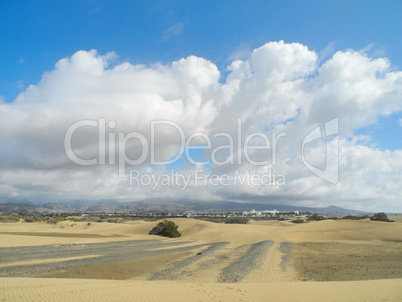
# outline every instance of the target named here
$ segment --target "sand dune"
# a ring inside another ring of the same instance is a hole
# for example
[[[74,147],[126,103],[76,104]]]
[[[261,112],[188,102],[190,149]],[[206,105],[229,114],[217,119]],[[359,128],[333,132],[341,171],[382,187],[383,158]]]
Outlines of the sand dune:
[[[269,296],[274,301],[375,301],[402,301],[402,222],[387,223],[367,221],[333,220],[296,224],[285,221],[254,221],[246,225],[229,225],[184,218],[174,219],[183,235],[179,238],[171,239],[148,235],[149,230],[158,222],[152,221],[134,221],[122,223],[91,223],[64,221],[55,225],[43,223],[0,223],[0,246],[2,262],[0,268],[1,297],[7,301],[25,300],[30,301],[84,300],[99,301],[105,300],[150,301],[214,301],[265,301]],[[97,280],[93,279],[116,279],[112,280]]]
[[[179,225],[179,229],[182,234],[181,239],[202,240],[213,242],[228,240],[232,242],[245,243],[254,243],[259,241],[268,240],[299,242],[312,241],[340,240],[389,241],[402,242],[402,222],[388,223],[382,222],[342,220],[335,221],[331,220],[299,224],[283,221],[262,221],[252,222],[246,225],[228,224],[221,224],[186,218],[177,218],[172,220]],[[5,239],[0,241],[0,247],[33,245],[25,242],[28,236],[45,237],[50,238],[34,238],[39,245],[43,244],[42,240],[52,242],[63,242],[70,237],[80,241],[95,242],[103,242],[113,240],[136,240],[149,239],[148,232],[158,222],[142,221],[137,221],[121,223],[97,223],[93,222],[89,225],[85,222],[78,222],[64,221],[54,225],[43,223],[0,223],[0,236],[11,235],[19,235],[24,236],[23,240],[18,240],[20,236],[13,236],[11,241]]]

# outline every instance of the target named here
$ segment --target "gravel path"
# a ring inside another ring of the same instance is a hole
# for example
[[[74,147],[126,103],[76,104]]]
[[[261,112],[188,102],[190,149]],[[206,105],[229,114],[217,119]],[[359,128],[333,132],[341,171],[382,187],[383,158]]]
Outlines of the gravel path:
[[[248,274],[254,269],[258,267],[260,260],[268,250],[274,243],[274,241],[269,240],[253,244],[248,251],[235,262],[228,266],[224,269],[219,277],[219,282],[226,283],[232,283],[241,281]]]
[[[172,263],[166,268],[152,274],[148,280],[166,280],[179,279],[191,273],[191,269],[185,269],[192,264],[198,263],[205,257],[213,255],[226,246],[229,242],[220,242],[209,244],[188,245],[195,243],[191,241],[175,241],[152,239],[153,240],[109,242],[104,243],[51,245],[11,248],[0,248],[0,264],[11,264],[16,262],[57,259],[75,257],[85,257],[99,255],[96,257],[49,263],[10,267],[0,269],[0,277],[22,277],[37,276],[46,273],[68,271],[74,268],[100,264],[104,264],[170,254],[180,252],[191,251],[195,255]],[[266,254],[269,248],[273,245],[274,241],[264,241],[252,245],[238,260],[223,269],[218,279],[219,282],[239,282],[254,269],[258,267],[262,256]],[[279,249],[283,253],[281,266],[284,270],[292,249],[292,243],[282,242]],[[213,258],[218,260],[226,255]]]
[[[0,248],[0,258],[1,264],[6,264],[15,262],[75,257],[81,257],[93,255],[101,255],[98,257],[57,262],[53,263],[39,264],[26,266],[12,267],[0,269],[0,276],[15,277],[25,277],[37,274],[53,271],[62,271],[73,267],[101,263],[111,263],[121,261],[148,257],[193,250],[199,250],[208,245],[205,244],[200,245],[182,246],[182,245],[194,243],[190,241],[182,242],[173,242],[157,240],[145,240],[141,241],[129,241],[102,243],[61,245],[52,245],[29,247],[7,248]],[[182,247],[175,247],[180,244]]]
[[[217,242],[219,243],[214,243],[200,254],[178,261],[174,262],[171,266],[161,271],[155,273],[147,280],[165,280],[180,279],[181,274],[183,273],[182,270],[189,265],[195,262],[200,260],[206,256],[211,254],[219,250],[228,244],[228,242]]]
[[[280,266],[282,271],[285,272],[287,269],[287,262],[289,261],[291,254],[293,250],[293,243],[289,242],[281,242],[280,245],[279,249],[282,254],[283,254],[281,258],[282,258]]]

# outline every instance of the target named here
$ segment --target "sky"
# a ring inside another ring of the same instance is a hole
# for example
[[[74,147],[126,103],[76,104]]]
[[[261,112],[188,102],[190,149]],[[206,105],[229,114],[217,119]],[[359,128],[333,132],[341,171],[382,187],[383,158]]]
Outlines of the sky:
[[[0,2],[0,198],[6,200],[28,200],[36,202],[87,200],[141,201],[146,200],[180,200],[256,202],[308,206],[339,206],[352,209],[375,211],[402,212],[402,3],[398,1],[153,1],[151,6],[147,1],[4,1]]]

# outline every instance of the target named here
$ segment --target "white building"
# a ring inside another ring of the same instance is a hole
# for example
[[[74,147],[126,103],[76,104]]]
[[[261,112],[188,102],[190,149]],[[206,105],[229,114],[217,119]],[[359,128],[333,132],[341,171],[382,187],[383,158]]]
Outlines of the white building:
[[[242,213],[243,218],[244,217],[247,216],[260,217],[264,215],[264,216],[269,215],[273,216],[279,214],[279,211],[275,210],[277,209],[271,210],[255,211],[255,209],[250,210],[252,211],[246,211]]]

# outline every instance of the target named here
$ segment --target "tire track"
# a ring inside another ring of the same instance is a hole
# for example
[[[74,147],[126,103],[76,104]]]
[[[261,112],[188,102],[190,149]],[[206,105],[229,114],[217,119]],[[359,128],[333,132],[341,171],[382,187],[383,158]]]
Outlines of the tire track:
[[[219,282],[224,283],[232,283],[239,282],[245,278],[251,271],[257,268],[260,264],[261,259],[267,251],[274,243],[274,241],[269,240],[253,244],[246,253],[242,256],[236,261],[231,264],[224,269],[222,271],[218,279]]]
[[[289,242],[281,242],[280,245],[279,250],[283,255],[281,256],[281,260],[280,267],[282,272],[286,272],[287,270],[287,264],[290,259],[292,251],[293,251],[293,243]]]
[[[0,269],[0,277],[4,276],[9,277],[24,277],[57,271],[65,271],[75,267],[84,267],[88,265],[110,263],[128,260],[137,259],[180,252],[191,251],[197,249],[203,248],[208,245],[203,244],[195,245],[184,245],[193,243],[189,241],[183,242],[166,242],[155,240],[149,240],[145,241],[130,241],[103,243],[62,245],[53,245],[32,247],[10,248],[0,248],[0,257],[2,264],[10,264],[10,266]],[[27,264],[23,266],[11,266],[14,262],[24,261],[45,260],[44,259],[55,260],[60,259],[61,261],[39,264]],[[71,257],[82,257],[81,259],[71,260],[68,261],[62,260]],[[97,257],[87,258],[96,254]]]
[[[184,269],[191,264],[204,258],[204,257],[214,253],[221,249],[229,243],[227,242],[217,242],[219,243],[214,243],[200,254],[178,261],[174,263],[166,269],[159,271],[151,275],[147,280],[172,280],[181,279],[182,276],[190,274],[192,272],[186,272]]]

